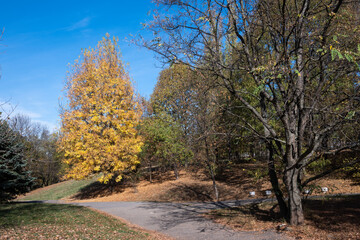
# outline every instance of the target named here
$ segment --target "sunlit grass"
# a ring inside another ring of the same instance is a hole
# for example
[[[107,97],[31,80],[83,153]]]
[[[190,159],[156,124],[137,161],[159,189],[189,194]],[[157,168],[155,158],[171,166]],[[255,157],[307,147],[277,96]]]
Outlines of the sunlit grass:
[[[77,180],[79,181],[74,180],[66,181],[59,184],[58,184],[52,188],[46,189],[24,197],[20,199],[23,200],[31,201],[38,200],[56,200],[74,195],[80,191],[80,189],[96,181],[97,177],[94,177],[94,178],[82,180]]]

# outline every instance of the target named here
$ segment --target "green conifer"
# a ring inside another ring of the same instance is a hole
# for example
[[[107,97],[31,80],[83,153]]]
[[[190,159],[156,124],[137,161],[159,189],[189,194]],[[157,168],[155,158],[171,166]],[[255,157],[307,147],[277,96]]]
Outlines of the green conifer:
[[[30,176],[30,172],[26,170],[27,161],[24,156],[23,152],[25,147],[20,135],[13,131],[5,120],[0,120],[0,202],[6,201],[10,200],[14,198],[19,194],[25,193],[29,191],[33,184],[34,179]]]

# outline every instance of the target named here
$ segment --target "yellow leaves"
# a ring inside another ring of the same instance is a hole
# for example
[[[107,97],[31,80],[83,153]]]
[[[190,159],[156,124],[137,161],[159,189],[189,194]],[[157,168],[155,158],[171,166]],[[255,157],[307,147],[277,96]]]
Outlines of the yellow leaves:
[[[68,177],[79,179],[89,176],[95,172],[102,172],[101,182],[107,183],[113,176],[117,176],[116,181],[120,181],[122,177],[121,173],[127,169],[134,169],[139,162],[137,155],[141,151],[142,140],[137,136],[135,127],[138,125],[141,114],[140,108],[134,98],[134,93],[129,76],[120,58],[116,40],[111,41],[108,36],[101,41],[96,49],[84,50],[82,57],[79,62],[74,64],[73,69],[69,74],[66,85],[66,95],[69,103],[67,108],[61,115],[63,137],[60,142],[62,148],[65,152],[65,160],[71,167],[68,173]]]
[[[99,116],[95,116],[91,118],[91,121],[96,122],[99,120]]]
[[[115,179],[116,182],[120,182],[122,180],[122,176],[120,175],[116,177],[118,178]]]
[[[197,20],[196,18],[196,21],[201,21],[208,20],[203,16],[201,18],[200,16]]]

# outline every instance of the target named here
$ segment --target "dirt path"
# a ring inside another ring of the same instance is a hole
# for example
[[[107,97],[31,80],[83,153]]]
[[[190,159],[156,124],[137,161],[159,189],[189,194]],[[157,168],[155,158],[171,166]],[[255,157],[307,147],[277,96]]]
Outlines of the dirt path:
[[[73,203],[74,204],[89,207],[120,217],[143,228],[160,232],[176,239],[197,240],[203,240],[207,239],[216,240],[236,240],[240,239],[261,240],[289,239],[288,237],[279,234],[273,231],[257,232],[237,232],[230,229],[205,218],[200,215],[205,212],[216,208],[233,206],[241,204],[249,203],[249,199],[242,201],[232,201],[216,203],[167,203],[145,202],[99,202]]]

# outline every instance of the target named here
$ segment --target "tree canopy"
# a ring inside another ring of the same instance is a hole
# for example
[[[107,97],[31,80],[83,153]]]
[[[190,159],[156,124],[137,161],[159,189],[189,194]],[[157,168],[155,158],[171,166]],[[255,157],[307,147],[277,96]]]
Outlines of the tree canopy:
[[[61,130],[62,134],[60,144],[65,156],[65,161],[69,166],[68,177],[78,179],[84,178],[96,173],[102,173],[100,180],[105,183],[112,179],[120,182],[124,172],[135,168],[139,162],[138,155],[142,142],[136,130],[141,114],[133,88],[129,76],[121,59],[116,37],[112,39],[107,35],[98,45],[95,49],[84,49],[81,58],[73,65],[66,82],[65,93],[68,103],[61,114],[62,124]]]
[[[291,224],[302,224],[304,220],[301,198],[302,189],[311,179],[302,179],[302,172],[310,163],[318,160],[320,155],[360,146],[358,138],[354,136],[346,139],[340,136],[347,134],[339,130],[352,125],[359,116],[359,87],[360,29],[356,25],[360,20],[353,2],[340,0],[328,1],[318,0],[286,1],[280,0],[230,1],[157,0],[158,8],[152,21],[146,24],[147,29],[153,32],[155,37],[148,41],[143,41],[143,45],[159,54],[165,63],[180,63],[200,73],[206,73],[205,81],[218,83],[230,94],[239,108],[246,109],[255,121],[248,121],[240,115],[233,120],[238,121],[260,139],[268,152],[268,170],[272,185],[282,212]],[[285,203],[285,194],[289,201]],[[286,191],[282,191],[282,183]],[[322,172],[318,177],[324,176]],[[278,180],[282,178],[283,183]]]

